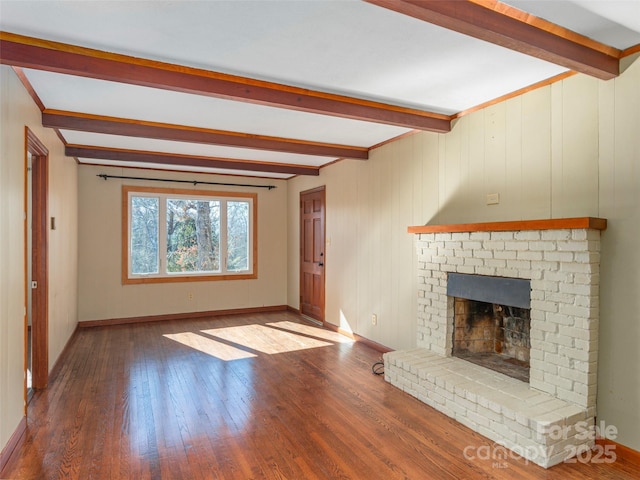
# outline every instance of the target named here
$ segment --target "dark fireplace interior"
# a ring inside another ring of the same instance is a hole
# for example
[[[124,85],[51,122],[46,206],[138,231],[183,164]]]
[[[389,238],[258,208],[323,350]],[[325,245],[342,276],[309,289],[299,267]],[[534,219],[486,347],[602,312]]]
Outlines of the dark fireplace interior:
[[[526,382],[529,382],[530,320],[529,309],[489,303],[455,297],[454,310],[454,322],[453,355]]]
[[[456,274],[449,274],[448,294],[454,298],[453,355],[525,382],[529,382],[530,339],[530,283],[526,280]]]

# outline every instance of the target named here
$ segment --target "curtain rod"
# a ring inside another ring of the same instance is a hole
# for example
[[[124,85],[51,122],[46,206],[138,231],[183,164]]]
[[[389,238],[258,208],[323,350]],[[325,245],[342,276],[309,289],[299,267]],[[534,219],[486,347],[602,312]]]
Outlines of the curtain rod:
[[[245,184],[229,183],[213,182],[190,180],[177,180],[173,179],[151,178],[139,177],[98,174],[97,176],[104,179],[105,181],[110,178],[136,180],[142,180],[162,182],[188,183],[195,186],[199,184],[208,185],[232,186],[245,187],[266,188],[269,190],[277,188],[275,185],[259,185]]]

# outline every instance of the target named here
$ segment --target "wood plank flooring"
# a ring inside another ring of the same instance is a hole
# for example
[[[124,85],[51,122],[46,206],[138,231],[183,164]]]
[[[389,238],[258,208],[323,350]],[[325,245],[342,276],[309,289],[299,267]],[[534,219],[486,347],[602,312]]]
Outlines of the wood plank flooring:
[[[495,444],[393,387],[371,372],[372,364],[381,358],[379,353],[362,344],[354,344],[338,334],[312,325],[288,311],[263,314],[220,317],[203,320],[175,321],[81,329],[73,339],[63,363],[47,390],[37,392],[30,404],[27,435],[0,476],[13,479],[361,479],[588,479],[638,479],[638,466],[620,457],[613,463],[567,463],[546,470],[517,458],[465,459],[465,452],[491,451]]]

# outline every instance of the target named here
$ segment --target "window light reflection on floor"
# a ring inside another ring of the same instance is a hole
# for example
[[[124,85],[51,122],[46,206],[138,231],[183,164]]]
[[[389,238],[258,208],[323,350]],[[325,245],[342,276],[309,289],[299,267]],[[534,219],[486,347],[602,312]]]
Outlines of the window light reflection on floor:
[[[241,326],[216,329],[204,330],[202,332],[216,338],[247,347],[253,350],[268,354],[284,353],[299,350],[329,346],[333,344],[291,332],[286,332],[275,328],[271,328],[264,325],[254,324]]]
[[[323,339],[329,341],[337,343],[353,343],[353,340],[339,333],[316,327],[301,324],[287,321],[280,321],[282,322],[267,323],[268,326],[283,329],[302,334]]]
[[[183,332],[179,333],[162,335],[165,337],[206,354],[210,355],[224,361],[228,361],[256,357],[257,355],[241,349],[213,339],[195,332]]]
[[[260,353],[269,354],[285,353],[300,350],[330,346],[336,343],[350,343],[354,341],[335,332],[331,332],[323,329],[287,321],[283,321],[263,325],[257,324],[232,327],[215,328],[193,332],[185,332],[163,335],[167,338],[204,353],[225,361],[237,360],[255,357]]]

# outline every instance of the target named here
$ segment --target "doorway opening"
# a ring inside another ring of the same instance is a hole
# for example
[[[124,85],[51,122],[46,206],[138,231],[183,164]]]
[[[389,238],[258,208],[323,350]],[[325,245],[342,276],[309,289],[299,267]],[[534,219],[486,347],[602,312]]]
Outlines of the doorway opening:
[[[26,304],[27,317],[26,350],[26,398],[28,403],[33,395],[32,358],[32,321],[33,319],[31,286],[33,281],[32,276],[32,250],[33,246],[32,239],[32,225],[33,197],[32,172],[33,154],[27,150],[26,186],[26,256],[26,273],[27,277],[26,290],[27,297]]]
[[[48,380],[48,150],[27,126],[25,132],[25,276],[25,362],[25,408],[35,389],[47,388]]]

